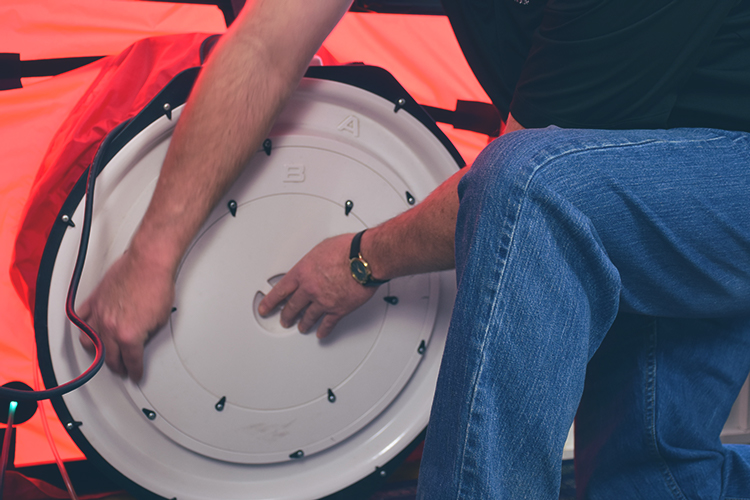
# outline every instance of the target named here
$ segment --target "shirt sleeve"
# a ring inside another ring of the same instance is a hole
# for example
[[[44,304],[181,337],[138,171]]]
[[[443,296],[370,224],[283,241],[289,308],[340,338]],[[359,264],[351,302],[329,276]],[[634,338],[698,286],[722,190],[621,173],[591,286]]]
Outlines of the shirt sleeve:
[[[543,8],[548,0],[442,0],[443,7],[451,23],[454,33],[468,63],[479,82],[505,120],[506,119],[517,82],[531,47],[532,35],[541,22]]]
[[[529,52],[520,71],[509,110],[520,124],[528,128],[544,127],[552,124],[564,127],[593,128],[660,128],[665,126],[680,89],[698,63],[735,2],[731,0],[549,0],[542,12],[539,27],[532,34]]]

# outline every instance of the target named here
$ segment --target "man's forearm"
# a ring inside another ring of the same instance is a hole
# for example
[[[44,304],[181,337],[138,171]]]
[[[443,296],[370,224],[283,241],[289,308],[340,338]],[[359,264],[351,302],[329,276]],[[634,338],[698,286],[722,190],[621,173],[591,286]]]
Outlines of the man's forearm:
[[[459,171],[445,181],[417,206],[377,227],[368,230],[363,236],[361,246],[362,255],[369,261],[375,279],[388,279],[413,274],[449,269],[454,268],[454,234],[459,203],[457,191],[458,183],[469,167]]]
[[[347,3],[341,0],[322,1],[317,14],[310,14],[311,7],[293,0],[262,0],[249,3],[236,22],[237,28],[225,35],[204,68],[175,130],[152,201],[130,248],[136,258],[174,273],[185,251],[210,211],[234,180],[265,138],[276,117],[301,78],[310,60],[325,37],[346,9]],[[296,37],[287,36],[292,30]]]
[[[419,205],[373,229],[369,229],[362,238],[361,249],[372,269],[373,277],[377,279],[389,279],[406,275],[450,269],[455,266],[454,244],[455,228],[459,203],[457,188],[459,182],[469,168],[465,167],[445,181],[437,188]],[[525,129],[509,114],[504,133]]]
[[[458,207],[457,184],[467,169],[463,169],[447,180],[417,206],[377,227],[368,229],[362,237],[360,251],[371,267],[374,279],[387,279],[413,274],[454,268],[454,232]],[[305,333],[319,321],[317,336],[321,338],[329,334],[340,319],[370,299],[376,288],[363,286],[352,278],[348,256],[353,234],[343,234],[323,241],[306,254],[282,279],[260,303],[258,312],[266,316],[285,300],[280,319],[283,326],[289,327],[300,317],[298,329]]]

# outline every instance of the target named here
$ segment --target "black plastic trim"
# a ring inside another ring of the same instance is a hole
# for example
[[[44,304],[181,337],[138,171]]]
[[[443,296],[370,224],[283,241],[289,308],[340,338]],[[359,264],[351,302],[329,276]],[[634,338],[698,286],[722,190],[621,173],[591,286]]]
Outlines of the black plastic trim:
[[[353,12],[369,12],[399,14],[428,15],[444,15],[444,11],[441,4],[440,0],[355,0],[350,9]]]
[[[235,2],[231,0],[148,0],[150,1],[188,4],[192,4],[215,5],[220,9],[224,17],[225,23],[228,28],[236,18],[242,6],[241,4],[237,9],[234,5]],[[244,5],[244,0],[240,3]]]

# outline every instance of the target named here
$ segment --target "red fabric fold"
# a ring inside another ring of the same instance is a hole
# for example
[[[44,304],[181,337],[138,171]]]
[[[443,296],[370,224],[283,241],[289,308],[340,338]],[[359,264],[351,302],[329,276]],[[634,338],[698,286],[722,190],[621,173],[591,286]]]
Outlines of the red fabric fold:
[[[207,34],[183,34],[143,39],[132,45],[117,56],[109,57],[98,76],[73,109],[52,140],[39,169],[24,210],[21,226],[15,242],[10,272],[12,282],[18,294],[24,299],[30,311],[34,310],[37,275],[45,245],[55,219],[72,188],[92,160],[101,141],[118,124],[136,115],[177,73],[200,64],[199,49]]]

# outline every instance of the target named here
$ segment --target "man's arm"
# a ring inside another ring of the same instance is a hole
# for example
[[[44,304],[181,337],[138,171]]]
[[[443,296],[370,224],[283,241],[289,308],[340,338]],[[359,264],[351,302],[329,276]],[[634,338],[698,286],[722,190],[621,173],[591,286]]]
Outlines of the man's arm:
[[[504,134],[519,130],[524,130],[525,128],[509,113],[508,117],[503,133]]]
[[[257,0],[247,4],[238,19],[219,43],[202,71],[175,131],[151,203],[127,251],[110,269],[79,312],[101,334],[107,351],[106,362],[115,371],[139,381],[142,374],[143,346],[150,333],[154,333],[167,321],[174,294],[174,279],[177,268],[188,246],[214,206],[261,144],[276,117],[302,77],[312,57],[349,6],[351,0],[328,0],[317,2],[298,0]]]
[[[454,231],[458,208],[457,184],[467,169],[462,169],[443,183],[416,207],[374,228],[367,230],[361,240],[360,252],[369,263],[374,278],[381,280],[407,275],[454,268]],[[260,315],[267,315],[285,299],[288,299],[281,312],[281,324],[289,328],[301,314],[298,329],[304,334],[322,317],[317,333],[318,338],[326,337],[342,317],[356,309],[374,295],[376,288],[362,286],[353,279],[349,270],[349,252],[353,234],[345,234],[325,240],[315,247],[296,264],[259,304]]]
[[[457,191],[458,183],[469,168],[464,168],[445,181],[417,206],[372,229],[367,230],[361,240],[361,253],[367,260],[375,279],[384,280],[407,275],[451,269],[455,266],[454,247],[455,228],[459,203]],[[374,295],[375,288],[362,286],[353,279],[349,271],[349,251],[353,234],[344,234],[326,240],[316,246],[296,264],[259,304],[259,313],[265,317],[286,300],[279,318],[283,326],[290,327],[299,316],[298,330],[305,333],[321,319],[317,334],[320,339],[328,335],[341,318],[353,311]],[[503,133],[524,129],[510,114]]]

